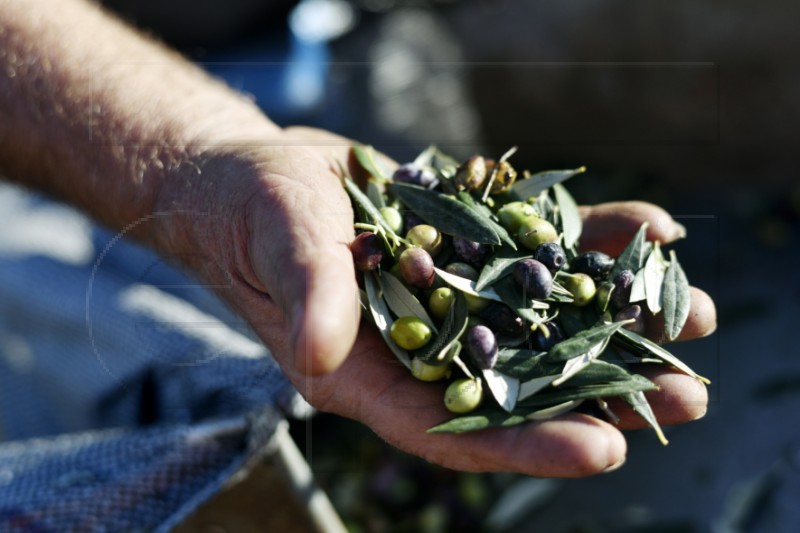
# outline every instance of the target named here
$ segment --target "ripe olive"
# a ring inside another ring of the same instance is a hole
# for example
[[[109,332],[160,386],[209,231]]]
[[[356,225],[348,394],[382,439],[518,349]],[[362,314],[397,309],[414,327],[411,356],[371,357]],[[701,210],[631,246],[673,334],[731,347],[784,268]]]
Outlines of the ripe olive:
[[[596,251],[591,251],[580,254],[571,264],[570,267],[572,272],[579,273],[583,273],[589,275],[596,282],[604,280],[608,275],[614,265],[614,259],[602,252]]]
[[[422,248],[418,247],[411,247],[404,250],[399,256],[398,261],[400,272],[403,279],[410,285],[416,287],[425,289],[431,287],[435,278],[434,263],[430,254]]]
[[[475,365],[482,369],[489,369],[493,368],[497,360],[499,348],[494,333],[486,326],[482,325],[478,325],[467,330],[465,341],[465,348],[467,353]]]
[[[380,264],[383,258],[383,252],[384,248],[382,240],[379,236],[371,232],[366,231],[359,234],[350,245],[350,248],[356,269],[360,271],[368,271],[376,269]]]
[[[513,276],[518,285],[522,288],[525,293],[526,297],[537,299],[545,299],[552,293],[553,287],[553,278],[548,268],[540,262],[534,259],[523,259],[514,264]]]
[[[548,242],[538,245],[534,251],[533,257],[535,259],[543,264],[553,273],[561,269],[566,264],[566,255],[562,247],[557,242]]]

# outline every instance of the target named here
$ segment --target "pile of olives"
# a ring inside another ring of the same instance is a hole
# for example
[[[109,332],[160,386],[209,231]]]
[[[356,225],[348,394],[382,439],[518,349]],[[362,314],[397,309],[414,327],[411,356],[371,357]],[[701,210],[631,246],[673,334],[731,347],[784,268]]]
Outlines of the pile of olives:
[[[356,188],[351,181],[347,187],[355,203],[357,236],[350,246],[362,288],[367,280],[383,291],[383,298],[365,290],[365,307],[380,315],[387,343],[418,379],[425,381],[451,380],[444,395],[444,405],[453,413],[464,414],[493,401],[487,398],[489,372],[508,377],[497,369],[499,355],[511,350],[543,356],[560,343],[577,334],[574,316],[587,316],[583,309],[638,334],[644,330],[642,306],[631,302],[631,293],[637,272],[629,268],[615,269],[615,259],[599,251],[578,252],[576,238],[568,242],[567,233],[576,234],[575,225],[574,201],[555,202],[551,197],[552,186],[577,172],[557,177],[526,174],[523,180],[505,157],[496,162],[477,155],[460,164],[430,149],[426,156],[398,167],[391,176],[375,164],[373,158],[361,157],[370,176],[366,188]],[[391,299],[386,293],[390,276],[401,283],[392,283]],[[502,406],[506,398],[495,397],[494,407]],[[559,199],[568,195],[560,184]],[[543,182],[537,191],[536,180]]]

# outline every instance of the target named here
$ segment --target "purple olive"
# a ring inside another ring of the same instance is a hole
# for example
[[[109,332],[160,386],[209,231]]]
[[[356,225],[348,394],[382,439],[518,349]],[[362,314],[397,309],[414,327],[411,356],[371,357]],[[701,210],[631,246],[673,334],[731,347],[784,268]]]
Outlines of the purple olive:
[[[548,268],[540,262],[534,259],[523,259],[514,264],[513,276],[518,285],[525,291],[527,297],[538,299],[542,299],[546,298],[552,293],[553,287],[553,278]]]
[[[355,238],[350,247],[356,269],[360,271],[368,271],[376,269],[380,264],[383,258],[383,241],[379,236],[371,232],[362,232]]]
[[[420,247],[409,247],[400,254],[398,261],[400,272],[404,281],[410,285],[419,288],[426,289],[432,286],[435,278],[434,263],[430,254]]]
[[[632,319],[635,321],[625,325],[623,327],[640,335],[644,335],[645,331],[644,317],[640,306],[635,304],[624,308],[614,315],[614,321],[620,321]]]
[[[549,242],[538,245],[534,251],[533,258],[542,263],[553,273],[561,269],[566,264],[566,255],[563,249],[558,243],[553,242]]]
[[[480,324],[469,329],[466,334],[465,344],[465,348],[467,352],[477,366],[482,369],[489,369],[493,368],[497,360],[499,348],[494,333],[487,327]]]
[[[630,269],[625,269],[620,272],[614,277],[613,282],[615,288],[611,295],[611,302],[616,308],[621,309],[625,307],[629,304],[632,285],[635,277],[634,273]]]
[[[543,324],[531,335],[530,340],[531,347],[536,350],[543,351],[548,351],[556,344],[564,340],[564,335],[560,327],[555,323],[551,321]]]
[[[398,182],[407,183],[424,187],[428,187],[436,181],[436,175],[428,169],[414,163],[408,163],[400,166],[394,173],[392,177],[393,181]]]
[[[484,244],[469,240],[458,236],[453,236],[453,246],[456,256],[463,261],[474,266],[481,266],[483,263],[489,251],[489,246]]]

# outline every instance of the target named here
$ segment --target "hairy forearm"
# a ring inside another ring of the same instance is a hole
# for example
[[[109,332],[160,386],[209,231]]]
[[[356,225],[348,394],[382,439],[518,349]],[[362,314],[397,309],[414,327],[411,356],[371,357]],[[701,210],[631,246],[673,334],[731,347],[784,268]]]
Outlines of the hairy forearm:
[[[260,114],[253,104],[178,56],[132,31],[94,5],[82,0],[0,0],[0,172],[9,178],[49,192],[83,208],[108,225],[121,228],[157,210],[159,194],[175,180],[190,180],[200,172],[199,161],[209,145],[252,141],[278,134],[279,129]],[[138,235],[146,241],[153,241],[153,235]]]

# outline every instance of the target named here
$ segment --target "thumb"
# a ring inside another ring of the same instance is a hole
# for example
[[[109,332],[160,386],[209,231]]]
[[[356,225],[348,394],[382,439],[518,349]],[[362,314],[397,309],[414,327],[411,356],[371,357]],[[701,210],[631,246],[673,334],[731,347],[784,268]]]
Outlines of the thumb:
[[[353,237],[352,214],[349,201],[336,176],[316,157],[310,156],[306,159],[294,158],[291,163],[263,178],[264,187],[249,201],[246,215],[249,234],[248,253],[252,268],[265,290],[282,310],[287,323],[294,367],[301,373],[315,375],[328,373],[338,368],[350,351],[355,340],[360,319],[358,293],[351,253],[348,246]]]

